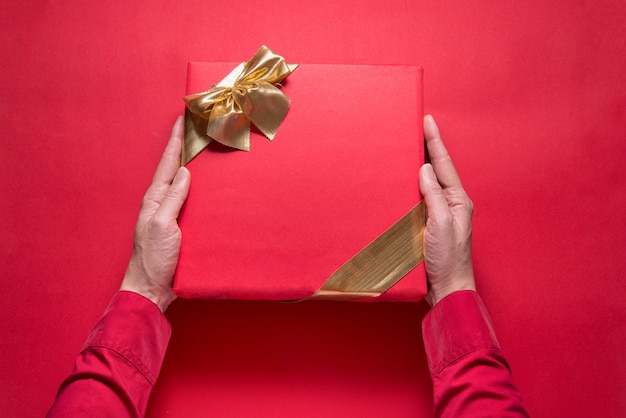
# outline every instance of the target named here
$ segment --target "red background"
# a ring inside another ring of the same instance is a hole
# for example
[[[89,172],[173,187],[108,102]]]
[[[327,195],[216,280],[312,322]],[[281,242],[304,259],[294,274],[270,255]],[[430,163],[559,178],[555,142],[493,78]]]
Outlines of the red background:
[[[625,175],[621,166],[626,155],[626,4],[621,1],[506,1],[460,2],[386,1],[250,2],[129,1],[110,6],[101,1],[0,1],[0,116],[2,137],[0,155],[4,178],[0,183],[0,260],[2,285],[0,363],[0,410],[4,416],[41,416],[53,401],[57,388],[92,327],[120,283],[132,246],[132,232],[139,204],[183,101],[187,61],[239,61],[265,43],[294,62],[362,64],[422,64],[425,69],[425,109],[435,115],[475,207],[475,263],[479,289],[493,318],[498,335],[530,413],[536,417],[626,416],[625,301],[623,280],[626,269]],[[288,305],[266,302],[178,301],[167,311],[175,332],[148,413],[154,416],[430,416],[431,393],[420,333],[420,322],[427,309],[423,304],[324,303]]]

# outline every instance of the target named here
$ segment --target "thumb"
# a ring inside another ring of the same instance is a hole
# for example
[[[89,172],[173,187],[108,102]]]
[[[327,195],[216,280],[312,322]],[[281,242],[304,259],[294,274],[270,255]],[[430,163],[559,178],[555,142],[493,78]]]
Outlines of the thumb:
[[[188,195],[190,187],[190,173],[186,167],[180,167],[166,193],[156,214],[157,217],[165,219],[177,219],[181,209]]]
[[[428,213],[428,217],[437,219],[443,214],[447,214],[449,211],[449,205],[441,187],[431,164],[426,163],[421,167],[419,178],[419,185],[425,201]]]

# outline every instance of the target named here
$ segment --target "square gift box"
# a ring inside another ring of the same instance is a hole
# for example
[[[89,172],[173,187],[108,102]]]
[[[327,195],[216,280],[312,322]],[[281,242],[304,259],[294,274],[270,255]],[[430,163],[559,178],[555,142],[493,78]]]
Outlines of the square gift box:
[[[422,68],[409,66],[334,65],[302,64],[280,85],[291,101],[288,112],[272,142],[252,127],[249,152],[231,149],[214,140],[187,165],[192,177],[192,186],[179,220],[183,240],[174,285],[175,294],[185,298],[295,300],[311,296],[341,266],[400,219],[421,200],[418,183],[418,171],[424,160],[423,131]],[[190,62],[188,69],[187,94],[206,91],[229,74],[239,63],[216,63]],[[422,262],[387,291],[372,300],[391,301],[419,301],[426,293],[425,271]]]

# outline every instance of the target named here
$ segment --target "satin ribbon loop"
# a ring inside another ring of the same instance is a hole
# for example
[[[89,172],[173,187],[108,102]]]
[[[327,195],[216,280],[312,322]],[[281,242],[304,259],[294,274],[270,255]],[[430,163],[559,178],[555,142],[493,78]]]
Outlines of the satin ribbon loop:
[[[275,86],[286,78],[297,68],[297,64],[287,64],[282,56],[273,53],[267,46],[262,46],[250,61],[243,63],[243,67],[230,86],[217,85],[205,92],[189,95],[184,98],[187,106],[185,117],[185,143],[183,159],[183,165],[187,164],[213,140],[230,147],[246,151],[250,150],[250,123],[254,124],[269,140],[273,139],[287,112],[290,101],[280,89]],[[220,84],[226,83],[238,69],[238,67]]]

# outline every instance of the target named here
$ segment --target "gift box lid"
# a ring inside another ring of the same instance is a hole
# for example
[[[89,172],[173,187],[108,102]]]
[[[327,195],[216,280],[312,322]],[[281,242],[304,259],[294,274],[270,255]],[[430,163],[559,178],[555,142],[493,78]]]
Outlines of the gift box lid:
[[[291,100],[289,111],[272,142],[252,128],[250,152],[234,150],[214,141],[188,164],[193,184],[178,222],[184,236],[173,289],[179,296],[193,298],[293,300],[310,296],[342,265],[397,221],[419,202],[418,171],[423,162],[422,97],[422,68],[409,66],[334,65],[301,64],[282,84],[283,91]],[[223,79],[239,63],[213,63],[191,62],[188,68],[187,94],[205,91]],[[422,263],[376,300],[418,301],[426,292],[424,268]]]

